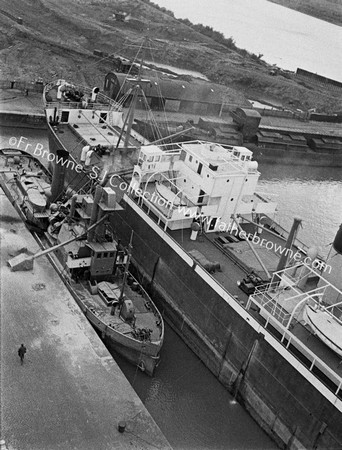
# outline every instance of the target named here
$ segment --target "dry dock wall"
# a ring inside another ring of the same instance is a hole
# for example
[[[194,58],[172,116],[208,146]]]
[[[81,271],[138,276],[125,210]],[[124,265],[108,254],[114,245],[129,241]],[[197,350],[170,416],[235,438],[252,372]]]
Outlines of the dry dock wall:
[[[133,227],[133,257],[137,270],[144,276],[145,284],[151,291],[158,306],[171,325],[225,386],[240,400],[255,419],[282,448],[295,449],[304,447],[321,449],[334,448],[342,448],[342,414],[323,394],[308,381],[303,371],[298,370],[277,351],[270,343],[271,338],[261,326],[259,330],[251,325],[254,320],[245,309],[227,294],[224,300],[217,291],[217,286],[210,276],[192,262],[191,258],[180,249],[176,252],[172,248],[172,239],[167,236],[168,244],[161,237],[162,232],[155,231],[156,224],[149,225],[133,211],[138,207],[131,202],[132,207],[125,204],[125,210],[113,217],[113,223],[123,242],[128,243]]]
[[[16,127],[25,128],[30,128],[47,129],[46,120],[44,115],[38,114],[34,114],[28,113],[28,114],[12,112],[0,112],[0,126]]]

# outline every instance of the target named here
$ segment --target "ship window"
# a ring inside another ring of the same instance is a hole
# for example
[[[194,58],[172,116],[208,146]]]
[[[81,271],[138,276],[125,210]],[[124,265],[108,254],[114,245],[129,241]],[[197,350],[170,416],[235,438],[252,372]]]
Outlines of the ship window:
[[[234,199],[235,198],[231,198],[230,201],[233,201]]]
[[[192,162],[192,158],[193,159],[191,154],[190,156],[189,154],[189,161]]]
[[[242,155],[241,158],[242,161],[246,160],[245,159],[245,155]]]
[[[184,179],[184,183],[186,183],[186,179]]]
[[[154,157],[153,156],[149,156],[147,159],[148,162],[152,162],[154,159]]]
[[[103,257],[106,258],[108,257],[108,252],[104,252]]]
[[[227,179],[227,183],[228,182],[231,180]]]
[[[105,123],[107,118],[107,113],[100,113],[100,116],[99,123]]]
[[[102,257],[102,253],[97,253],[96,256],[96,258],[100,259]]]
[[[68,122],[69,116],[69,111],[62,111],[61,118],[61,122]]]
[[[156,162],[160,161],[160,156],[156,156],[155,159]]]

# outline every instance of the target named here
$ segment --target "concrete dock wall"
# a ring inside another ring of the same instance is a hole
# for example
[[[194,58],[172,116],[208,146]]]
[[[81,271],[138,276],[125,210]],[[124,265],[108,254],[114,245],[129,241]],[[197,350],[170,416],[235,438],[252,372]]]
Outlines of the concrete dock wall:
[[[20,253],[35,254],[40,248],[26,228],[8,199],[0,188],[1,287],[1,434],[0,439],[9,450],[71,450],[153,449],[158,448],[171,449],[169,444],[114,360],[46,258],[36,258],[32,271],[12,272],[6,261]],[[17,351],[22,342],[28,350],[21,366]],[[118,425],[123,420],[126,424],[125,432],[119,432]]]
[[[134,224],[133,253],[136,269],[140,272],[153,295],[159,308],[171,325],[217,377],[245,406],[248,411],[278,444],[283,448],[295,449],[304,447],[321,449],[342,447],[341,412],[294,367],[292,356],[292,365],[277,352],[263,335],[269,333],[260,326],[261,332],[249,325],[254,319],[233,299],[224,300],[214,287],[210,287],[199,274],[202,270],[197,266],[189,267],[189,262],[183,258],[182,251],[176,252],[126,204],[125,210],[113,218],[113,224],[120,233],[120,238],[128,243],[131,233],[131,224]],[[241,315],[236,311],[241,307]]]
[[[44,115],[36,114],[26,114],[11,112],[13,113],[7,112],[0,112],[0,126],[15,127],[47,129],[46,120]]]

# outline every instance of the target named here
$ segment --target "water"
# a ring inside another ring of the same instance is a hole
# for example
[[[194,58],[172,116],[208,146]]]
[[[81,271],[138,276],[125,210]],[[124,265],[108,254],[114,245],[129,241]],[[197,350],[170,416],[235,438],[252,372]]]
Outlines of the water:
[[[187,18],[193,23],[199,23],[210,26],[214,29],[223,33],[227,38],[232,37],[238,47],[243,48],[255,54],[263,54],[263,60],[271,64],[275,64],[284,69],[295,71],[299,67],[342,82],[341,58],[342,50],[342,27],[337,26],[272,3],[265,0],[217,0],[213,2],[209,0],[153,0],[160,6],[174,12],[176,18]]]
[[[147,376],[136,369],[120,357],[115,355],[116,360],[132,385],[174,449],[183,450],[230,450],[234,449],[267,450],[276,449],[276,446],[247,413],[240,404],[234,401],[232,397],[170,327],[166,325],[165,336],[161,361],[153,378]]]
[[[342,168],[328,168],[259,164],[261,175],[259,186],[261,192],[269,192],[274,195],[278,204],[278,213],[277,220],[284,228],[289,229],[292,224],[294,215],[302,219],[302,226],[297,237],[308,245],[320,247],[320,254],[326,257],[331,244],[342,221]]]

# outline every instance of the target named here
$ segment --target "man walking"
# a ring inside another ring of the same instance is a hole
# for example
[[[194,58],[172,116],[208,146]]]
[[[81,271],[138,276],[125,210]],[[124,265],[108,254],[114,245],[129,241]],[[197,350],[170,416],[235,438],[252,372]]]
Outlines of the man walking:
[[[20,358],[21,362],[21,364],[23,364],[24,358],[24,356],[26,352],[26,348],[23,343],[22,345],[21,343],[21,347],[18,350],[18,354]]]

